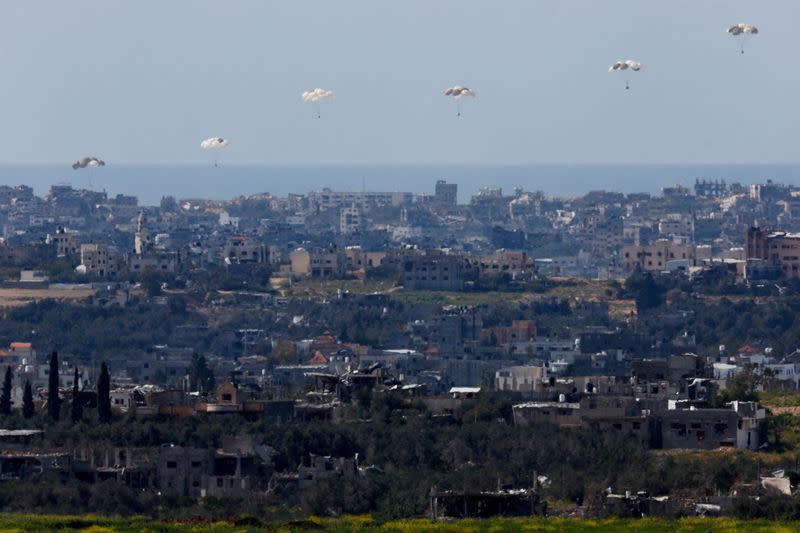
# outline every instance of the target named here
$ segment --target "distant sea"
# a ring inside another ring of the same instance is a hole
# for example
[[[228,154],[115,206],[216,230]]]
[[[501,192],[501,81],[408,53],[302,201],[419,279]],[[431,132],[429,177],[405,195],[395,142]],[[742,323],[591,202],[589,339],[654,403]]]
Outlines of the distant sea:
[[[0,165],[0,184],[14,185],[25,184],[32,186],[38,195],[44,195],[52,184],[68,183],[77,188],[88,188],[90,184],[96,190],[105,190],[112,195],[119,193],[137,195],[142,205],[156,205],[163,195],[172,195],[179,198],[230,199],[237,196],[265,192],[281,195],[289,193],[306,193],[326,187],[337,190],[405,191],[417,193],[432,193],[437,180],[442,179],[459,184],[459,200],[464,203],[483,186],[501,187],[509,194],[516,186],[531,191],[543,191],[546,195],[575,196],[594,190],[658,193],[662,187],[677,184],[691,186],[696,178],[721,179],[749,184],[769,179],[789,184],[800,184],[800,164],[782,165],[472,165],[303,165],[281,166],[255,165],[110,165],[101,168],[73,171],[69,165]]]

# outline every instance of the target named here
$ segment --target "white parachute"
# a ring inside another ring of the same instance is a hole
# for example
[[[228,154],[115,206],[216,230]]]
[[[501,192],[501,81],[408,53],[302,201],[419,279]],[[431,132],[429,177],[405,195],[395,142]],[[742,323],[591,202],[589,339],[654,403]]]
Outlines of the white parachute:
[[[101,166],[105,166],[105,162],[97,157],[90,156],[86,156],[76,161],[72,164],[72,168],[75,170],[88,167],[95,168]]]
[[[93,156],[86,156],[75,161],[72,165],[73,170],[76,170],[86,168],[90,169],[87,176],[90,190],[93,188],[92,177],[93,171],[92,169],[100,167],[104,167],[106,165],[105,161]]]
[[[475,98],[477,95],[477,93],[467,87],[461,86],[454,86],[446,89],[444,95],[452,98],[456,102],[457,110],[457,116],[460,117],[461,115],[461,101],[466,98]]]
[[[321,102],[335,99],[335,92],[321,88],[316,88],[311,90],[305,91],[302,94],[302,99],[304,102],[313,104],[316,112],[316,118],[321,118]]]
[[[609,67],[608,72],[611,73],[618,73],[622,72],[625,73],[625,81],[626,83],[625,88],[626,90],[630,89],[630,73],[640,71],[644,66],[638,61],[627,59],[629,60],[618,60]]]
[[[227,139],[220,137],[213,137],[204,140],[200,143],[200,147],[205,150],[217,150],[229,147],[229,142]],[[215,155],[213,166],[218,167],[219,165],[219,158]]]
[[[759,32],[758,28],[754,25],[743,23],[739,23],[729,27],[726,31],[729,35],[740,40],[740,53],[744,55],[744,47],[745,41],[749,36],[758,34]]]
[[[219,137],[214,137],[206,139],[201,142],[200,146],[204,149],[225,148],[229,146],[229,140]]]

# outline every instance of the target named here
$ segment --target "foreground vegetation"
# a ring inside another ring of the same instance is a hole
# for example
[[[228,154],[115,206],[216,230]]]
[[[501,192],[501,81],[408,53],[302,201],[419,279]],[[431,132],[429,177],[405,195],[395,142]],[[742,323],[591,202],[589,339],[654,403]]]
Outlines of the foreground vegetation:
[[[781,533],[800,531],[800,523],[778,522],[759,520],[744,521],[724,518],[704,519],[695,518],[672,521],[659,519],[627,520],[618,519],[592,520],[550,518],[498,518],[486,520],[466,520],[435,522],[425,519],[415,519],[378,523],[367,517],[347,517],[336,519],[312,519],[290,522],[263,522],[255,516],[246,516],[225,521],[211,522],[192,520],[181,522],[155,521],[143,518],[105,518],[92,515],[78,516],[32,515],[6,515],[0,516],[0,531],[43,531],[124,532],[145,531],[170,533],[189,532],[294,532],[314,530],[333,533],[354,531],[359,532],[413,533],[418,532],[461,533],[504,532],[559,533],[577,532],[586,533],[613,531],[618,532],[657,533],[677,532],[686,533],[703,533],[709,531],[716,533],[730,533],[739,531]]]
[[[147,515],[159,519],[183,520],[202,516],[205,521],[249,514],[273,521],[295,519],[311,515],[369,514],[384,521],[426,514],[430,489],[457,490],[465,486],[492,491],[499,485],[521,488],[529,486],[531,471],[547,476],[549,482],[542,488],[542,496],[549,501],[584,502],[598,512],[597,497],[609,485],[619,492],[645,490],[654,495],[675,494],[698,499],[729,493],[758,479],[759,474],[779,469],[796,472],[799,458],[793,453],[734,451],[720,452],[650,451],[641,443],[618,433],[595,434],[590,430],[568,430],[547,425],[515,426],[509,423],[511,399],[499,395],[483,397],[473,406],[449,418],[434,417],[420,408],[403,408],[401,399],[392,395],[362,395],[354,400],[352,422],[300,421],[285,426],[237,417],[190,418],[185,420],[152,419],[131,414],[98,424],[94,410],[87,410],[82,421],[73,423],[66,404],[60,422],[47,424],[44,412],[25,420],[17,413],[0,417],[1,428],[44,427],[44,433],[30,442],[33,447],[43,449],[106,448],[115,446],[152,447],[168,442],[191,447],[220,447],[225,435],[252,435],[257,442],[270,445],[278,452],[274,460],[278,472],[293,472],[308,454],[353,458],[357,453],[361,464],[379,467],[366,476],[328,478],[303,491],[287,489],[263,498],[194,499],[136,491],[113,481],[90,483],[41,476],[23,481],[6,481],[0,485],[0,511],[11,513],[98,513],[121,516]],[[755,503],[747,497],[735,502],[731,515],[741,518],[800,519],[800,498],[785,496],[763,497]]]

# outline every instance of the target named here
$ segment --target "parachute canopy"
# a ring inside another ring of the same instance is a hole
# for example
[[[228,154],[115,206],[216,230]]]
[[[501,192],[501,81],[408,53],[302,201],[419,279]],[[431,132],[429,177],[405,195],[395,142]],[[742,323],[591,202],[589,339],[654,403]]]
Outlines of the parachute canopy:
[[[302,95],[303,102],[318,103],[324,100],[331,100],[335,98],[335,93],[332,91],[320,88],[316,88],[311,90],[303,92]]]
[[[732,26],[727,29],[727,33],[733,36],[746,35],[754,35],[760,33],[757,27],[753,25],[744,23],[739,23]]]
[[[86,156],[76,161],[72,164],[72,168],[75,170],[88,167],[94,168],[96,167],[105,166],[105,162],[97,157],[90,156]]]
[[[219,137],[214,137],[202,141],[200,144],[201,148],[206,149],[224,148],[229,146],[229,140]]]
[[[611,73],[628,70],[629,69],[633,71],[640,71],[643,67],[641,63],[637,61],[631,60],[619,60],[610,66],[608,70],[610,74]]]
[[[474,91],[466,87],[460,86],[455,86],[447,89],[444,93],[447,96],[451,96],[456,100],[460,100],[466,97],[476,97],[477,95]]]

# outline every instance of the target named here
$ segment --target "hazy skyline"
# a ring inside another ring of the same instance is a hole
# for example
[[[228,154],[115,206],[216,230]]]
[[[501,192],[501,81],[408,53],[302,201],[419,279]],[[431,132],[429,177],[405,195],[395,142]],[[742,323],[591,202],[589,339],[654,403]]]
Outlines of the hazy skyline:
[[[25,1],[7,6],[0,24],[0,62],[4,74],[0,163],[68,164],[82,155],[97,155],[112,164],[205,163],[212,157],[198,147],[203,138],[220,135],[232,141],[222,157],[225,164],[332,164],[727,163],[796,163],[799,75],[795,66],[797,46],[794,25],[800,9],[798,1],[687,0],[664,2],[575,0],[478,2],[441,0],[300,2],[174,0],[127,3],[96,0],[79,2]],[[336,91],[337,99],[325,107],[321,120],[300,100],[300,92],[318,86]],[[605,71],[614,60],[629,58],[641,61],[645,69],[634,77],[632,91],[624,91],[624,82]],[[478,91],[478,100],[465,104],[461,120],[441,91],[454,84],[465,84]],[[736,22],[750,22],[761,28],[742,56],[724,28]]]

